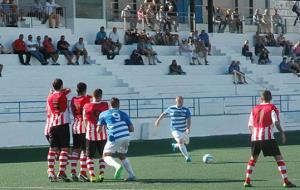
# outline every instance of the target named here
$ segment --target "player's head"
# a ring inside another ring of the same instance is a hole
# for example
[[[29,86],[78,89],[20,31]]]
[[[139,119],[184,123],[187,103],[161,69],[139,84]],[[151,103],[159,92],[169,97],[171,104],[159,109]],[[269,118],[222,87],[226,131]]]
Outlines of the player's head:
[[[175,100],[176,102],[176,106],[178,107],[182,107],[183,105],[183,97],[181,96],[177,96]]]
[[[95,89],[93,93],[93,99],[96,101],[100,101],[102,98],[102,90],[100,89]]]
[[[270,102],[272,100],[272,96],[270,91],[268,90],[264,90],[261,94],[261,100],[264,102]]]
[[[79,96],[80,95],[85,95],[86,94],[87,86],[85,83],[81,82],[80,81],[77,85],[77,90],[76,90]]]
[[[114,97],[112,97],[110,101],[111,107],[114,108],[119,108],[120,104],[120,102],[118,98]]]
[[[53,85],[54,90],[58,91],[62,89],[63,87],[63,83],[62,79],[56,78],[58,79],[55,79],[52,83],[52,87]]]

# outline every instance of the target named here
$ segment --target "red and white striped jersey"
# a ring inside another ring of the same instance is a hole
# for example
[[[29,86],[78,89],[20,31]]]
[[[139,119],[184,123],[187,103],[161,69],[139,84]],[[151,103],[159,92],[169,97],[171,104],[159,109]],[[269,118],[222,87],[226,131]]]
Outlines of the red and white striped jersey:
[[[108,110],[108,106],[107,102],[91,102],[93,103],[89,103],[84,106],[83,115],[83,117],[86,122],[86,139],[94,141],[102,140],[106,140],[107,138],[107,134],[106,130],[102,130],[99,134],[99,132],[97,132],[97,124],[98,118],[101,112]]]
[[[70,123],[69,112],[68,107],[68,103],[67,96],[71,91],[70,89],[66,89],[61,91],[56,91],[49,95],[47,99],[47,106],[50,111],[49,123],[49,127],[57,126],[66,124]]]
[[[249,119],[248,126],[252,128],[251,141],[269,140],[274,139],[274,130],[273,132],[274,127],[274,123],[278,121],[279,123],[279,112],[275,105],[274,104],[266,103],[255,106],[254,108],[253,108]]]
[[[46,107],[46,112],[47,116],[45,125],[44,130],[44,134],[45,136],[49,135],[49,131],[50,125],[49,126],[50,122],[49,124],[50,116],[50,109],[48,107],[48,103]]]
[[[86,132],[85,126],[83,124],[83,108],[85,104],[90,103],[92,97],[88,95],[84,96],[73,97],[71,101],[71,109],[74,119],[74,121],[72,125],[72,130],[73,134],[82,134]]]

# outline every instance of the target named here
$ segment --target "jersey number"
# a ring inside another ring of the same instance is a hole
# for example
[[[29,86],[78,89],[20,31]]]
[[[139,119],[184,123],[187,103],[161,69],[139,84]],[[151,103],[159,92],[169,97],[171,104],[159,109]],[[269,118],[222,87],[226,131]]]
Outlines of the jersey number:
[[[117,122],[121,121],[121,117],[119,113],[112,113],[112,115],[116,122],[117,120]]]

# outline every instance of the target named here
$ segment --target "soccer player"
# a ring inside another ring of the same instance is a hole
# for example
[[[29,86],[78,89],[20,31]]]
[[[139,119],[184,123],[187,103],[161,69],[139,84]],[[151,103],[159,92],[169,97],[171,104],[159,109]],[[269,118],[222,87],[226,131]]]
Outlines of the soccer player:
[[[248,125],[251,135],[251,157],[248,163],[246,173],[246,177],[244,185],[246,187],[251,187],[251,176],[260,153],[262,151],[264,156],[273,156],[277,162],[278,168],[282,178],[284,187],[297,187],[288,180],[286,164],[285,163],[273,134],[274,125],[281,134],[282,141],[283,145],[286,141],[286,137],[284,132],[280,124],[279,116],[279,112],[275,105],[271,103],[272,98],[271,91],[266,90],[261,93],[261,99],[262,103],[254,107],[251,112]]]
[[[48,177],[51,182],[58,181],[55,172],[55,155],[59,148],[60,149],[59,162],[59,170],[58,179],[65,182],[71,181],[67,177],[65,172],[68,160],[68,151],[70,142],[69,121],[70,121],[69,116],[67,97],[71,90],[67,88],[63,88],[63,81],[60,79],[55,79],[52,84],[54,91],[48,96],[47,101],[47,108],[49,109],[48,130],[50,146],[48,154]]]
[[[133,125],[128,115],[124,112],[119,109],[120,103],[118,98],[113,97],[110,101],[111,107],[112,108],[100,114],[98,122],[98,128],[103,131],[107,129],[108,133],[108,140],[104,148],[104,154],[103,154],[105,162],[109,165],[115,168],[115,172],[114,179],[120,179],[122,171],[124,166],[128,174],[128,178],[125,179],[125,181],[135,181],[136,179],[135,174],[128,158],[126,158],[126,154],[128,150],[130,139],[130,132],[134,131]],[[123,166],[114,160],[112,156],[113,153],[118,153],[118,156],[121,161]]]
[[[176,104],[167,108],[159,117],[155,122],[155,126],[158,127],[160,123],[161,120],[168,114],[171,118],[171,125],[172,135],[177,143],[172,143],[172,146],[174,152],[176,148],[180,148],[179,149],[185,158],[187,162],[191,162],[191,158],[188,153],[187,150],[186,145],[189,144],[189,136],[191,125],[191,114],[189,109],[183,106],[183,97],[181,96],[177,96],[175,100]]]
[[[102,182],[104,179],[104,170],[106,166],[104,161],[102,157],[103,153],[103,150],[107,140],[107,135],[106,130],[101,130],[101,132],[97,126],[97,120],[101,112],[108,110],[108,106],[107,102],[102,102],[102,90],[100,89],[96,89],[93,93],[93,100],[91,103],[87,103],[83,108],[83,115],[84,123],[86,127],[86,146],[87,162],[87,166],[89,171],[90,177],[90,181],[93,182]],[[100,154],[99,165],[100,173],[98,177],[95,175],[94,168],[94,163],[93,159],[95,158],[96,151]]]
[[[70,158],[71,170],[71,176],[73,181],[78,181],[77,173],[76,168],[77,170],[77,164],[80,157],[80,171],[79,178],[83,181],[89,181],[88,177],[87,176],[87,166],[86,161],[87,159],[85,150],[86,148],[86,138],[85,140],[86,133],[86,129],[83,123],[83,108],[85,104],[90,103],[92,97],[86,94],[87,89],[87,85],[83,82],[79,82],[77,85],[77,96],[72,98],[71,103],[71,107],[72,113],[74,117],[74,121],[72,126],[73,142],[73,148],[72,153]]]

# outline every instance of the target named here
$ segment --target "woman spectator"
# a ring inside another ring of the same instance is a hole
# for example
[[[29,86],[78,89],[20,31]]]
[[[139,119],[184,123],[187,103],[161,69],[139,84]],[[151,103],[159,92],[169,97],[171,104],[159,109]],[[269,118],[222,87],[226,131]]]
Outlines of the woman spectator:
[[[146,14],[144,9],[144,5],[142,4],[138,10],[137,13],[137,23],[143,26],[140,28],[144,29],[144,24],[145,14]]]
[[[52,39],[47,36],[45,36],[44,39],[43,43],[44,53],[45,53],[44,55],[46,60],[48,60],[50,58],[52,59],[53,63],[52,65],[61,65],[57,62],[59,57],[59,56],[52,42]]]
[[[234,59],[229,67],[228,72],[228,73],[233,75],[234,79],[234,84],[247,84],[245,77],[245,74],[240,71],[240,62],[238,61],[234,61]]]
[[[252,63],[253,63],[253,54],[251,51],[250,53],[249,42],[250,41],[246,40],[242,48],[242,55],[246,57],[249,57]]]
[[[261,51],[260,55],[259,56],[258,64],[263,64],[263,65],[271,63],[270,59],[269,58],[269,51],[265,48],[264,47]]]
[[[177,64],[176,60],[172,60],[172,62],[170,66],[169,67],[169,73],[167,74],[172,75],[184,75],[187,73],[183,71],[180,65],[177,65]]]

